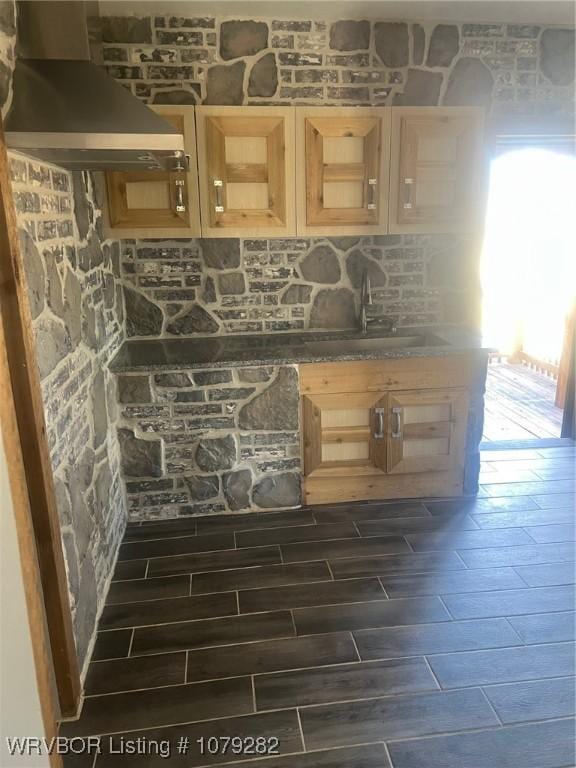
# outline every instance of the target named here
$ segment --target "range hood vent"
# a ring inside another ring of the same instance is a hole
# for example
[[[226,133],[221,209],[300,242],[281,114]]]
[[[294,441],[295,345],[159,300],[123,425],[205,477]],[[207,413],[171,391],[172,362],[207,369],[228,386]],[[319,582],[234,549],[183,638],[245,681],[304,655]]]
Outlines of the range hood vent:
[[[5,123],[6,144],[11,148],[73,170],[137,170],[182,168],[185,161],[183,136],[170,124],[150,109],[89,60],[89,51],[84,3],[28,0],[18,5],[18,53],[13,82],[13,102]]]

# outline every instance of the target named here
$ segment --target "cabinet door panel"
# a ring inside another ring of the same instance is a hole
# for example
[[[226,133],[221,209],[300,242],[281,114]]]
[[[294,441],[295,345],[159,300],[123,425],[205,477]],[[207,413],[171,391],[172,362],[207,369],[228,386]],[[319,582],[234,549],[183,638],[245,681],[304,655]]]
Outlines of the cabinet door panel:
[[[303,431],[305,475],[326,476],[335,474],[354,475],[381,474],[386,468],[385,454],[386,447],[384,418],[386,404],[379,393],[355,393],[343,396],[333,395],[311,395],[302,397]]]
[[[294,187],[294,114],[291,108],[263,107],[197,107],[201,210],[203,236],[214,237],[242,236],[247,232],[270,236],[295,234]]]
[[[452,470],[462,463],[466,428],[468,398],[466,390],[439,390],[433,391],[420,390],[389,394],[388,413],[388,434],[387,467],[389,473],[409,473]]]
[[[298,234],[353,234],[386,232],[388,211],[388,180],[390,125],[390,114],[388,108],[316,108],[298,107],[297,111],[297,176]]]
[[[392,162],[390,212],[390,231],[394,233],[469,231],[481,226],[484,191],[484,163],[482,150],[483,110],[476,108],[401,108],[393,110],[392,123]]]
[[[200,229],[196,158],[196,141],[194,115],[194,107],[190,106],[150,106],[184,134],[186,152],[190,159],[189,169],[166,171],[110,171],[105,174],[108,200],[107,223],[107,233],[115,237],[199,237]]]

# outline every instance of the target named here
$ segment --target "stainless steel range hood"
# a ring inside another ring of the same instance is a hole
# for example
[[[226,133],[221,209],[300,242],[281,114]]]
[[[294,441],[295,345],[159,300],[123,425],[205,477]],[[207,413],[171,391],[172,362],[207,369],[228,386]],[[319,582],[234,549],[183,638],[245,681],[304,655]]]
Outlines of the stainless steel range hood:
[[[13,102],[5,123],[6,142],[9,147],[69,169],[107,170],[182,168],[185,161],[183,137],[176,129],[146,106],[97,66],[90,62],[85,5],[81,2],[55,2],[44,0],[29,0],[18,4],[18,53],[13,82]]]

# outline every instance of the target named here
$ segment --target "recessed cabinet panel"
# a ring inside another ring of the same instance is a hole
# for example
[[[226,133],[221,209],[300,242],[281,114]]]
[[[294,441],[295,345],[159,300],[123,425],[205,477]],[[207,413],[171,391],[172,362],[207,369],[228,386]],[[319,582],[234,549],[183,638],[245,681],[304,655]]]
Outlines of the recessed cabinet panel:
[[[185,150],[191,161],[188,169],[165,171],[110,171],[105,174],[108,200],[107,223],[107,234],[116,237],[194,237],[200,235],[200,222],[198,192],[196,138],[193,106],[150,106],[154,110],[184,134]]]
[[[317,108],[297,107],[297,198],[299,234],[342,234],[383,233],[387,232],[388,204],[388,177],[390,138],[390,110],[385,108]]]
[[[379,474],[385,471],[385,438],[384,415],[385,404],[378,393],[357,393],[344,397],[319,394],[302,397],[304,454],[305,474],[320,477],[327,477],[339,475],[362,475]]]
[[[294,202],[294,110],[289,108],[263,107],[197,107],[197,116],[202,229],[204,237],[222,237],[241,236],[247,233],[272,236],[292,235],[296,233]]]
[[[391,176],[390,201],[390,233],[420,233],[471,231],[480,226],[482,221],[484,189],[483,128],[483,110],[476,108],[393,108],[392,113]]]
[[[462,461],[467,417],[468,398],[466,390],[444,390],[432,391],[420,390],[389,394],[387,468],[390,473],[417,473],[455,469]]]
[[[125,188],[126,208],[133,211],[137,209],[153,211],[171,209],[171,204],[170,185],[163,181],[152,181],[146,180],[144,181],[126,181]]]

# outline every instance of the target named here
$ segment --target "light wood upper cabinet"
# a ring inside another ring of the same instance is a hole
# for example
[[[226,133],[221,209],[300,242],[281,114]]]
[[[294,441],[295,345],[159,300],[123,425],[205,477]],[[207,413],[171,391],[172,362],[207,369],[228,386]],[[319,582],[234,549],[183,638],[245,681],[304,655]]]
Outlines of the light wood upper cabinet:
[[[287,236],[296,234],[294,176],[294,109],[282,107],[217,107],[204,106],[196,108],[202,231],[204,237],[234,237],[248,234],[256,236]]]
[[[420,390],[390,393],[387,412],[387,471],[391,473],[414,473],[446,471],[463,464],[463,459],[468,403],[467,390]]]
[[[481,226],[484,206],[483,109],[468,107],[441,108],[437,107],[392,108],[391,178],[389,232],[394,233],[425,233],[471,231]]]
[[[385,108],[317,108],[297,107],[296,111],[297,161],[297,210],[298,234],[358,234],[383,233],[387,232],[390,135],[390,110]]]
[[[193,106],[150,106],[154,110],[183,133],[186,153],[190,159],[189,169],[162,171],[110,171],[105,174],[108,200],[107,223],[107,233],[115,237],[148,237],[152,238],[169,237],[195,237],[200,235],[200,222],[198,194],[196,136]]]
[[[483,225],[487,173],[483,148],[483,109],[471,107],[317,107],[153,106],[155,110],[183,132],[190,161],[189,170],[109,172],[105,174],[108,198],[107,233],[113,237],[199,237],[230,237],[255,236],[272,237],[453,232],[473,232]]]

